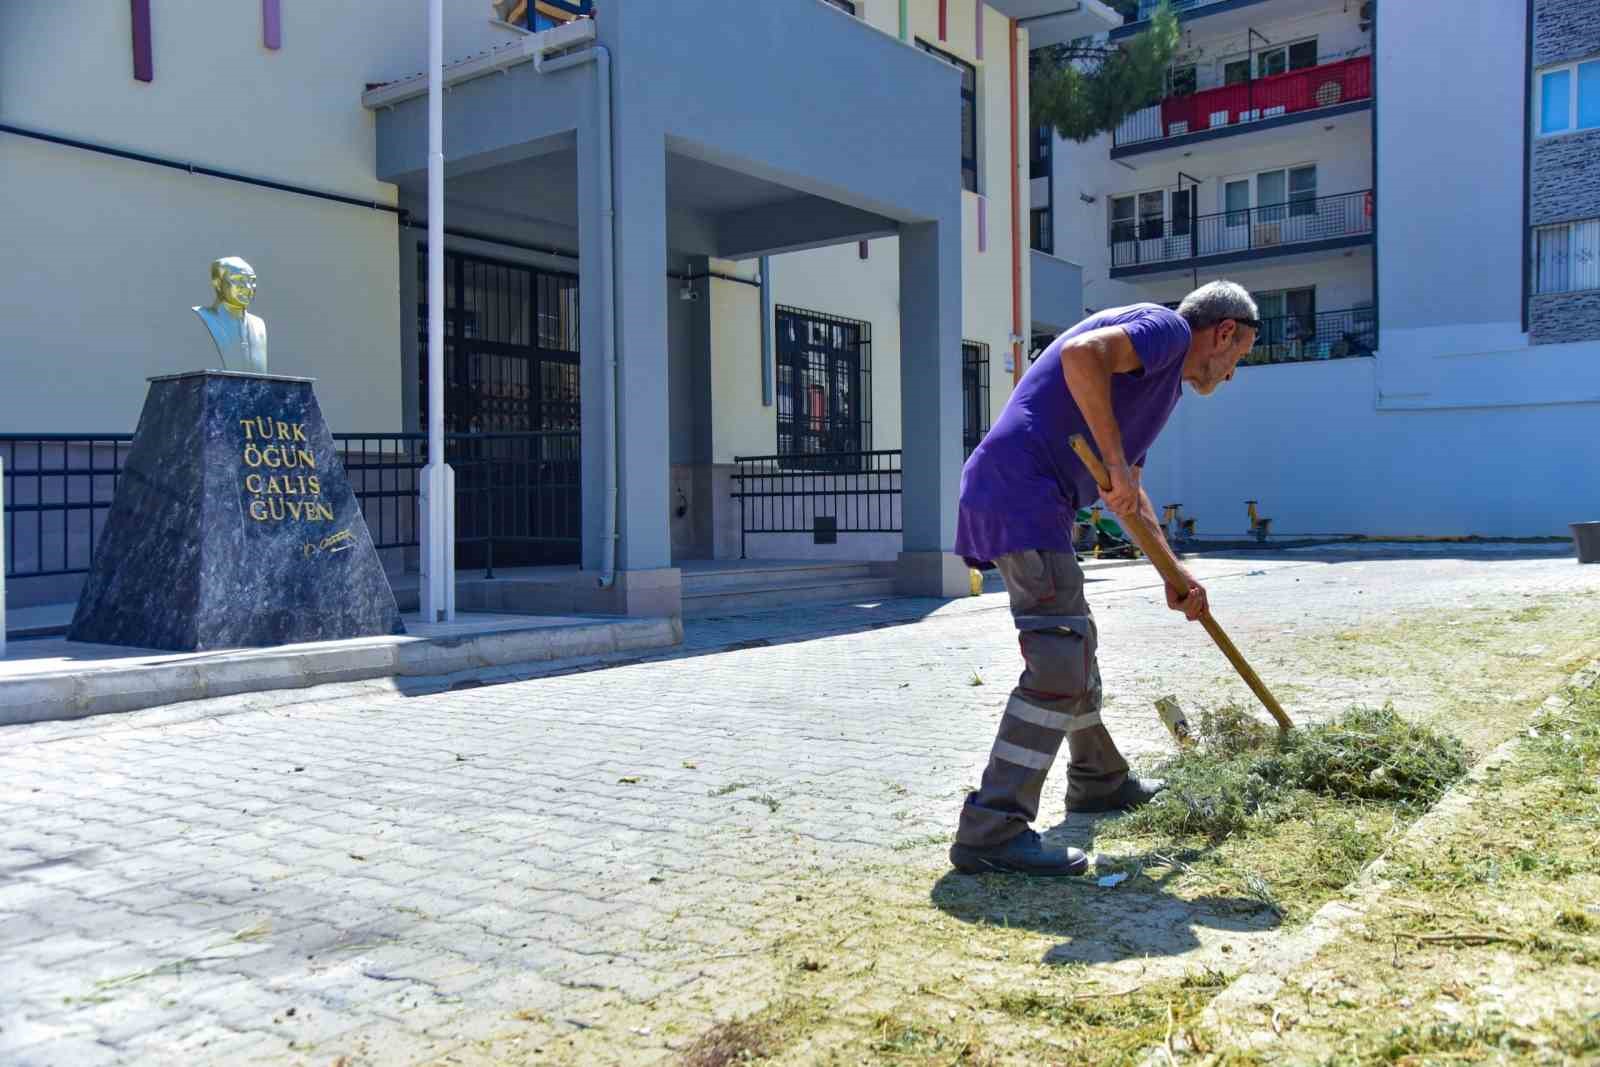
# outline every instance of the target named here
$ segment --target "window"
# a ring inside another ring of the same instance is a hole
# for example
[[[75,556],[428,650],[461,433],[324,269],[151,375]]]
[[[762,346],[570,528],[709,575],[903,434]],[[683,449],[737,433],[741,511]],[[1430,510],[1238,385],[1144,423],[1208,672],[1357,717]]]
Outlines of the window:
[[[1135,198],[1131,196],[1122,196],[1111,199],[1111,239],[1114,243],[1135,240]]]
[[[1317,181],[1317,169],[1315,165],[1292,168],[1289,172],[1289,200],[1291,216],[1316,215]]]
[[[1539,134],[1549,135],[1600,127],[1600,58],[1545,71],[1538,75],[1539,107]]]
[[[1267,222],[1280,221],[1286,216],[1283,205],[1287,205],[1287,215],[1296,217],[1316,214],[1316,167],[1315,164],[1293,168],[1262,172],[1256,177],[1256,200],[1261,220]],[[1232,210],[1234,205],[1228,204],[1228,210]]]
[[[1257,338],[1256,347],[1271,345],[1284,345],[1312,340],[1316,329],[1315,287],[1263,292],[1255,294],[1262,326]]]
[[[823,1],[853,16],[858,15],[856,4],[850,0],[825,0]]]
[[[1053,253],[1053,236],[1051,218],[1051,210],[1047,208],[1034,208],[1030,214],[1030,248],[1046,253]]]
[[[918,47],[956,67],[961,73],[961,160],[962,188],[978,193],[976,94],[976,72],[974,67],[950,54],[919,40]]]
[[[1053,146],[1053,129],[1047,125],[1035,128],[1030,159],[1030,180],[1050,176],[1052,172]]]
[[[1250,198],[1250,190],[1248,178],[1226,182],[1224,189],[1224,209],[1227,213],[1226,225],[1232,227],[1248,225]]]
[[[1167,93],[1168,97],[1193,95],[1197,89],[1197,69],[1195,65],[1191,64],[1170,69],[1167,74]]]
[[[1600,289],[1600,218],[1535,228],[1533,293],[1538,294],[1561,293]]]
[[[1193,199],[1196,191],[1192,188],[1172,191],[1170,199],[1171,203],[1171,236],[1186,236],[1190,233],[1193,211]]]
[[[1159,191],[1139,193],[1139,231],[1141,239],[1158,239],[1163,236],[1164,202],[1164,193]]]
[[[870,323],[783,306],[775,308],[777,347],[777,452],[784,457],[816,457],[785,460],[783,465],[835,470],[851,470],[860,468],[860,456],[837,457],[839,453],[859,453],[870,449]]]
[[[969,456],[990,429],[989,346],[964,340],[962,346],[963,426],[964,455]]]
[[[1250,80],[1250,64],[1248,59],[1239,59],[1223,63],[1223,82],[1225,86],[1241,84]]]
[[[1267,77],[1295,70],[1316,66],[1318,61],[1318,46],[1316,37],[1289,45],[1266,49],[1256,54],[1256,71],[1258,77]]]

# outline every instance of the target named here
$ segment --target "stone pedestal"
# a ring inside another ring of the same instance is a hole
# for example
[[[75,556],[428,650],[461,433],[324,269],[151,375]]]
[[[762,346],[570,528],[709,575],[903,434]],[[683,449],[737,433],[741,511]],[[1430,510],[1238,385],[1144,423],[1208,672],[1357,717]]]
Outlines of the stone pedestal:
[[[344,639],[404,632],[396,601],[308,379],[219,371],[200,371],[154,379],[69,632],[70,640],[186,651]]]

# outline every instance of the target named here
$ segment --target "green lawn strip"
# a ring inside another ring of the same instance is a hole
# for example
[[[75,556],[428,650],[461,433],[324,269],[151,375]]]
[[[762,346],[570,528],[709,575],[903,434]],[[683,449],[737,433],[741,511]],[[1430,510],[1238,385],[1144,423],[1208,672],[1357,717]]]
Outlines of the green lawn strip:
[[[1570,692],[1538,713],[1501,763],[1487,766],[1465,786],[1451,816],[1396,844],[1384,861],[1381,888],[1362,918],[1300,968],[1274,999],[1272,1017],[1249,1020],[1259,1039],[1251,1043],[1269,1062],[1320,1065],[1500,1063],[1509,1064],[1586,1064],[1600,1062],[1600,802],[1600,685]],[[1225,1048],[1245,1044],[1248,1027],[1240,1024],[1225,1037],[1199,1029],[1194,1048]],[[1260,1043],[1269,1025],[1277,1037]]]

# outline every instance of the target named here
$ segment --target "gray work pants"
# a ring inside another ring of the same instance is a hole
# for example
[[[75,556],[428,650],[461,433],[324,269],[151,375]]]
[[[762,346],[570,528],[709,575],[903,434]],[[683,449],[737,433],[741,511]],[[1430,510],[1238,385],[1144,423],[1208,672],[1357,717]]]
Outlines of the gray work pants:
[[[980,788],[965,800],[956,839],[961,844],[978,847],[1000,845],[1025,829],[1037,817],[1043,784],[1064,738],[1069,748],[1067,807],[1107,795],[1122,785],[1129,767],[1101,722],[1101,683],[1096,661],[1097,631],[1085,597],[1083,573],[1073,553],[1027,551],[1003,556],[994,561],[1008,592],[1025,668],[1007,704]]]

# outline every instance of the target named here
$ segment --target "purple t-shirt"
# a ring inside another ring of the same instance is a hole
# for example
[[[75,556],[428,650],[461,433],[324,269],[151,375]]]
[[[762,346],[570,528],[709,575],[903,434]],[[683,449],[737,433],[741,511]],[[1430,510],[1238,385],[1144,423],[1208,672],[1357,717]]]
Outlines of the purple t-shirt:
[[[1108,326],[1120,326],[1127,332],[1144,369],[1111,376],[1111,405],[1130,464],[1139,466],[1180,399],[1184,359],[1192,337],[1187,323],[1174,312],[1151,302],[1104,310],[1087,318],[1052,342],[1025,373],[991,430],[977,447],[963,468],[955,549],[971,566],[982,566],[1004,554],[1027,550],[1071,551],[1071,531],[1074,512],[1100,497],[1098,486],[1068,444],[1072,434],[1083,434],[1092,446],[1096,442],[1066,385],[1059,353],[1064,342],[1078,334]]]

